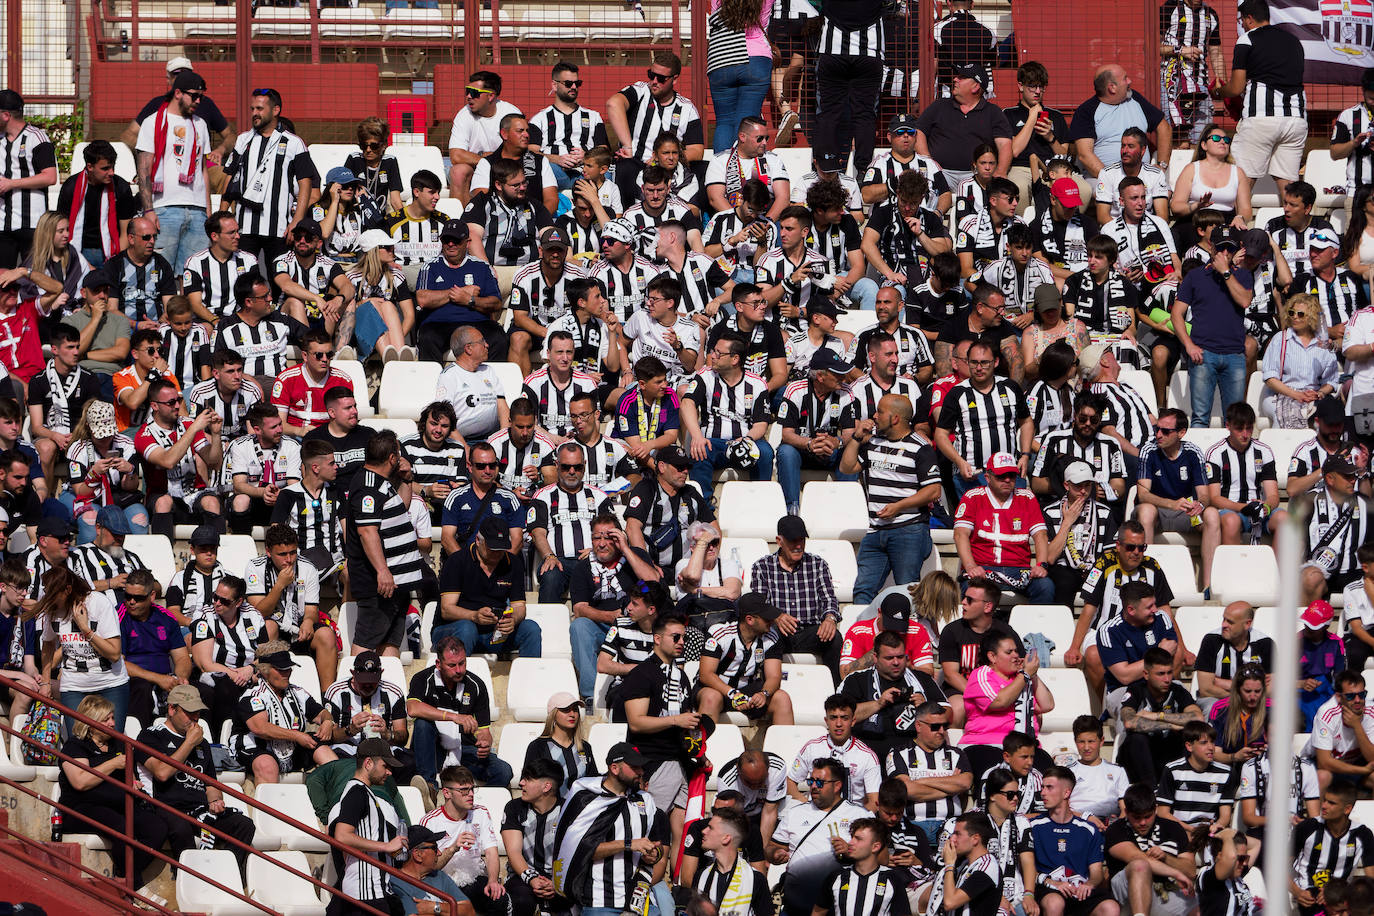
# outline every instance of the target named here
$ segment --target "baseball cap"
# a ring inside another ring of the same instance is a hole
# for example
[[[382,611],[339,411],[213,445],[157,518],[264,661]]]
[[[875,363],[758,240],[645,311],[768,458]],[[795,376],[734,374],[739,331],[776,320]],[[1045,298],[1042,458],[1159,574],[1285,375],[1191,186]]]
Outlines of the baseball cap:
[[[1218,226],[1213,228],[1210,237],[1211,244],[1218,250],[1227,250],[1238,251],[1242,246],[1242,240],[1239,233],[1229,226]]]
[[[188,92],[203,91],[207,88],[204,78],[188,69],[177,73],[173,82],[173,90]]]
[[[72,536],[71,524],[64,519],[49,516],[41,519],[37,526],[37,536],[44,537],[68,538]]]
[[[887,128],[889,133],[894,133],[900,130],[916,130],[916,119],[909,114],[903,113],[893,116],[890,120]]]
[[[784,613],[780,608],[769,602],[764,594],[756,592],[750,592],[741,596],[737,602],[737,608],[742,614],[752,615],[771,622],[775,620]]]
[[[5,111],[18,112],[22,113],[24,106],[24,100],[18,93],[12,90],[6,89],[0,91],[0,110]]]
[[[421,844],[432,843],[437,844],[445,835],[434,831],[422,825],[408,826],[407,835],[407,847],[412,850]]]
[[[336,183],[346,186],[359,182],[358,176],[354,174],[352,170],[343,166],[336,166],[327,172],[325,184],[326,188],[330,185]]]
[[[833,319],[837,319],[839,314],[838,309],[833,300],[827,297],[821,296],[816,296],[809,300],[806,307],[809,315],[817,315],[815,314],[827,315]]]
[[[1072,461],[1064,472],[1064,479],[1066,483],[1081,484],[1091,482],[1094,478],[1092,469],[1085,461]]]
[[[280,651],[266,655],[259,656],[258,659],[274,669],[281,671],[286,671],[298,666],[289,651]]]
[[[558,226],[549,226],[540,230],[538,237],[538,244],[541,249],[549,247],[560,247],[567,250],[570,246],[566,233]]]
[[[659,448],[655,454],[655,461],[665,462],[676,468],[684,470],[693,467],[694,463],[692,459],[680,445],[672,445]]]
[[[911,599],[909,595],[903,592],[893,592],[885,597],[880,606],[881,623],[884,630],[890,630],[903,632],[907,630],[912,609]]]
[[[374,650],[368,650],[361,653],[355,658],[353,666],[353,674],[367,677],[380,676],[383,670],[380,656]]]
[[[966,64],[955,69],[954,76],[963,78],[972,79],[978,82],[982,88],[986,89],[989,85],[990,79],[988,72],[985,68],[977,64]]]
[[[199,525],[193,531],[188,542],[194,547],[220,547],[220,535],[212,525]]]
[[[488,516],[481,524],[479,532],[487,547],[497,550],[509,551],[512,547],[509,530],[504,522],[497,518]]]
[[[1340,398],[1334,395],[1328,395],[1321,398],[1316,402],[1314,415],[1317,420],[1329,424],[1344,424],[1346,419],[1345,408]]]
[[[168,706],[178,706],[188,712],[203,712],[208,710],[208,706],[204,702],[197,688],[190,685],[183,684],[175,686],[168,692],[167,699]]]
[[[1330,249],[1340,249],[1340,242],[1336,235],[1331,231],[1327,229],[1319,229],[1309,235],[1309,250]]]
[[[1300,627],[1315,630],[1322,630],[1327,628],[1334,615],[1334,610],[1331,604],[1324,600],[1315,600],[1299,615]]]
[[[601,237],[603,241],[609,240],[616,241],[629,245],[635,244],[635,231],[632,225],[623,220],[611,220],[602,229]]]
[[[81,281],[81,288],[94,292],[103,289],[109,291],[114,285],[109,275],[103,267],[96,267],[87,272]]]
[[[357,759],[361,760],[366,758],[375,757],[381,758],[386,765],[393,768],[399,768],[403,764],[395,757],[390,745],[381,738],[368,738],[359,743],[357,750]]]
[[[1240,238],[1241,244],[1245,252],[1250,258],[1262,261],[1272,256],[1272,243],[1271,238],[1263,229],[1251,229],[1242,233]]]
[[[96,525],[115,535],[128,535],[133,533],[129,522],[122,509],[114,505],[106,505],[99,510],[96,520]]]
[[[1357,473],[1358,469],[1346,455],[1339,453],[1326,457],[1321,468],[1323,475],[1333,473],[1349,476]]]
[[[777,535],[787,540],[800,540],[809,537],[804,520],[800,516],[793,514],[781,516],[777,524]]]
[[[96,401],[91,404],[86,413],[88,428],[93,438],[105,438],[114,436],[118,433],[113,406],[108,402]]]
[[[322,231],[318,222],[312,218],[307,217],[300,220],[294,228],[293,234],[304,234],[316,238],[322,238]]]
[[[469,238],[470,231],[466,222],[460,219],[451,219],[444,222],[440,234],[440,239],[450,239],[461,242],[465,241]]]
[[[1102,344],[1091,344],[1080,351],[1078,362],[1080,371],[1086,375],[1094,374],[1107,350],[1106,346]]]
[[[1033,293],[1034,308],[1037,313],[1062,308],[1062,301],[1058,290],[1053,282],[1045,282],[1036,287]]]
[[[565,709],[572,706],[585,707],[585,705],[580,698],[569,692],[565,691],[561,691],[554,694],[548,698],[546,705],[546,714],[550,714],[557,710]]]
[[[622,762],[632,766],[641,767],[647,763],[647,759],[636,747],[627,742],[619,742],[611,747],[607,754],[606,763],[608,767],[613,763]]]
[[[179,56],[173,58],[166,63],[166,72],[169,74],[174,74],[180,71],[189,70],[193,69],[193,64],[189,59],[183,56]]]
[[[1051,192],[1053,196],[1062,206],[1076,208],[1081,206],[1083,202],[1080,188],[1071,177],[1061,177],[1053,182],[1051,186]]]
[[[808,366],[812,370],[825,370],[844,377],[853,370],[854,366],[844,360],[829,347],[823,346],[814,351]]]
[[[987,473],[997,476],[1008,474],[1017,474],[1019,470],[1016,460],[1008,452],[997,452],[990,457],[986,468]]]
[[[375,228],[364,231],[359,238],[359,247],[361,251],[366,252],[382,247],[394,247],[396,243],[389,233],[382,229]]]

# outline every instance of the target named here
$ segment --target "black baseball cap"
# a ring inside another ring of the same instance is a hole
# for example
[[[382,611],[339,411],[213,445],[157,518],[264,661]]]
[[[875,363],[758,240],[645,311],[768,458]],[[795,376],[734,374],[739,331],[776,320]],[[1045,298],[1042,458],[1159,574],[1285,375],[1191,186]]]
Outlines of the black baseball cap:
[[[750,592],[743,595],[738,599],[737,607],[741,614],[752,615],[771,622],[775,620],[783,614],[783,610],[769,602],[764,594],[756,592]]]
[[[10,89],[0,90],[0,110],[22,113],[24,106],[24,99],[16,92]]]
[[[37,537],[49,537],[66,538],[72,536],[72,527],[70,522],[60,518],[49,516],[41,519],[37,526]]]
[[[432,843],[437,844],[445,835],[434,831],[422,825],[417,824],[408,828],[407,833],[408,848],[412,850],[421,844]]]
[[[402,766],[401,761],[396,758],[390,744],[381,738],[368,738],[359,743],[357,750],[357,759],[361,760],[371,757],[381,758],[386,765],[394,769]]]
[[[490,516],[482,521],[479,532],[487,547],[497,550],[507,551],[511,550],[512,544],[508,527],[502,520]]]
[[[206,90],[206,83],[203,77],[190,70],[178,71],[173,83],[173,89],[185,92],[202,91]]]
[[[1333,473],[1349,476],[1357,474],[1358,470],[1348,457],[1342,453],[1337,453],[1326,458],[1321,467],[1323,475]]]
[[[444,222],[440,234],[441,241],[446,238],[461,242],[469,240],[470,230],[467,223],[461,219],[451,219]]]
[[[280,651],[266,655],[259,656],[259,660],[263,662],[272,668],[281,671],[287,671],[298,666],[289,651]]]
[[[1340,398],[1334,395],[1326,395],[1317,401],[1314,415],[1317,420],[1329,424],[1344,424],[1346,419],[1345,407]]]
[[[100,266],[89,271],[81,280],[81,288],[94,292],[104,289],[108,291],[115,285],[107,272]]]
[[[366,678],[379,677],[383,672],[381,657],[374,650],[365,650],[355,658],[353,666],[353,673]]]
[[[887,129],[889,133],[893,133],[899,130],[914,130],[916,127],[916,120],[911,114],[902,113],[893,116],[890,120]]]
[[[912,607],[910,595],[900,592],[893,592],[885,597],[880,606],[881,622],[883,629],[903,632],[907,630]]]
[[[318,222],[312,218],[307,217],[300,220],[294,228],[293,234],[303,234],[317,238],[322,238],[322,230]]]
[[[812,370],[825,370],[841,376],[847,376],[854,368],[853,364],[845,361],[829,347],[823,346],[814,351],[808,366]]]
[[[1218,226],[1213,228],[1210,236],[1210,240],[1214,248],[1221,250],[1229,249],[1235,251],[1240,250],[1243,246],[1243,241],[1239,233],[1229,226]]]
[[[694,463],[689,454],[679,445],[673,445],[660,448],[655,454],[655,460],[667,463],[676,468],[683,470],[692,468]]]
[[[538,236],[538,248],[560,247],[564,249],[571,248],[566,233],[559,226],[549,226],[540,230]]]
[[[839,314],[838,309],[833,300],[827,297],[815,296],[807,303],[807,311],[808,315],[826,315],[833,319],[837,319]]]
[[[200,525],[195,528],[190,536],[189,543],[194,547],[220,547],[220,535],[212,525]]]
[[[606,763],[608,767],[613,763],[622,762],[634,767],[641,767],[647,764],[647,760],[637,747],[627,742],[619,742],[611,747],[607,754]]]
[[[793,514],[781,516],[777,524],[777,535],[787,540],[802,540],[809,536],[804,520],[800,516]]]

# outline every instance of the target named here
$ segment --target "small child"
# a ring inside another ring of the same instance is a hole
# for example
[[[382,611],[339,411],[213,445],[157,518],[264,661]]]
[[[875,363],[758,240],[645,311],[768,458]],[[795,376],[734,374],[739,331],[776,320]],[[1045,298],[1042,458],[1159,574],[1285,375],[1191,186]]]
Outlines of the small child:
[[[204,323],[197,322],[189,298],[176,294],[168,300],[164,321],[159,327],[163,340],[164,354],[170,372],[175,376],[183,391],[188,391],[196,384],[211,377],[210,355],[211,347],[211,337]]]
[[[574,182],[572,196],[584,198],[592,208],[596,222],[603,226],[612,219],[618,217],[624,210],[619,189],[614,183],[606,180],[612,161],[612,154],[608,147],[598,146],[586,152],[582,162],[582,178]]]
[[[1208,723],[1197,720],[1186,723],[1181,733],[1186,755],[1166,764],[1156,792],[1159,816],[1175,820],[1189,828],[1202,824],[1230,824],[1237,780],[1229,766],[1215,761],[1216,730]]]
[[[1130,781],[1123,767],[1102,760],[1103,727],[1099,718],[1086,714],[1077,717],[1071,725],[1078,754],[1077,760],[1069,766],[1077,780],[1072,797],[1073,809],[1091,821],[1100,829],[1105,830],[1108,823],[1122,813],[1121,803]]]

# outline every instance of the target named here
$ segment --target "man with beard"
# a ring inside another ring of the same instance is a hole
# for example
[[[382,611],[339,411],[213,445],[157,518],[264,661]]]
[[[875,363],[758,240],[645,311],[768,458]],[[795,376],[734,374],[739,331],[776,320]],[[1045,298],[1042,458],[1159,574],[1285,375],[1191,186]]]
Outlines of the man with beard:
[[[189,414],[197,415],[206,408],[220,414],[224,422],[223,434],[232,441],[247,432],[245,419],[248,411],[253,405],[263,400],[263,392],[257,381],[244,373],[244,358],[234,350],[224,348],[215,350],[212,359],[212,377],[196,384],[186,395]]]
[[[815,759],[805,780],[810,790],[808,803],[790,805],[782,814],[776,831],[765,839],[765,854],[770,863],[787,866],[788,880],[784,885],[783,912],[786,916],[809,916],[821,890],[839,870],[841,857],[849,857],[849,847],[844,837],[852,823],[871,816],[868,810],[846,799],[845,792],[846,768],[838,761],[829,757]]]
[[[1096,203],[1096,217],[1099,225],[1106,225],[1121,215],[1123,202],[1120,196],[1119,186],[1124,178],[1138,178],[1144,183],[1149,207],[1159,218],[1167,220],[1171,187],[1165,168],[1145,160],[1149,150],[1147,136],[1138,128],[1126,128],[1120,139],[1119,162],[1104,167],[1098,175],[1093,198]]]
[[[785,166],[779,157],[768,149],[769,136],[765,122],[756,116],[747,116],[740,121],[736,141],[732,148],[715,155],[707,170],[705,184],[709,206],[712,211],[721,212],[731,209],[744,182],[757,177],[772,191],[773,203],[765,216],[774,220],[789,203],[791,195],[791,184]]]
[[[541,229],[538,236],[539,260],[522,267],[513,277],[510,298],[512,326],[509,338],[509,359],[520,367],[523,376],[531,372],[531,353],[537,348],[542,349],[555,321],[570,312],[566,286],[568,282],[586,276],[581,266],[567,263],[569,243],[566,233],[560,228],[553,226]]]
[[[450,219],[442,225],[440,232],[441,256],[424,264],[415,280],[416,305],[422,314],[418,331],[420,359],[442,363],[455,331],[462,326],[474,326],[486,341],[492,359],[501,360],[506,356],[509,341],[505,332],[492,318],[502,307],[498,282],[486,259],[470,249],[470,226],[461,219]],[[462,351],[455,351],[454,358],[462,358]]]
[[[602,491],[585,484],[586,457],[577,443],[564,443],[555,453],[557,483],[538,490],[532,498],[526,520],[526,525],[540,562],[537,573],[541,603],[559,603],[567,592],[572,566],[591,546],[591,519],[610,510],[610,505]]]
[[[529,179],[519,162],[501,159],[490,165],[492,189],[484,194],[474,196],[462,215],[469,229],[468,254],[493,266],[520,266],[538,259],[536,237],[539,230],[552,224],[550,213],[541,203],[527,198]]]
[[[192,253],[187,259],[181,273],[183,293],[190,301],[192,309],[198,319],[212,324],[221,318],[228,317],[234,311],[233,282],[238,276],[257,268],[257,260],[253,255],[240,249],[240,225],[227,210],[222,210],[207,217],[205,229],[209,242],[208,248]]]
[[[569,190],[574,184],[573,175],[580,165],[586,152],[596,146],[604,146],[608,143],[605,125],[600,114],[579,104],[580,91],[583,81],[578,75],[579,67],[565,59],[553,65],[551,74],[553,102],[529,119],[529,149],[545,156],[554,172],[560,190]]]
[[[546,157],[529,149],[530,130],[529,123],[520,113],[511,113],[501,117],[499,132],[502,142],[499,148],[479,160],[474,169],[469,191],[475,196],[479,193],[490,190],[492,166],[499,161],[513,162],[519,166],[527,178],[540,192],[540,201],[549,213],[557,211],[559,190],[557,180]]]
[[[529,499],[543,484],[540,467],[558,446],[551,437],[538,428],[538,415],[534,405],[528,398],[522,397],[514,400],[509,412],[510,417],[507,426],[487,438],[487,442],[495,452],[501,470],[500,483],[523,501]]]
[[[140,126],[136,149],[138,183],[144,213],[149,214],[153,238],[162,230],[164,236],[157,253],[164,264],[171,262],[178,271],[191,253],[200,249],[205,241],[203,224],[210,200],[206,170],[210,141],[209,130],[204,119],[195,113],[206,88],[205,79],[188,69],[176,75],[170,95],[159,107],[155,115],[144,120]],[[130,233],[137,231],[131,223]]]

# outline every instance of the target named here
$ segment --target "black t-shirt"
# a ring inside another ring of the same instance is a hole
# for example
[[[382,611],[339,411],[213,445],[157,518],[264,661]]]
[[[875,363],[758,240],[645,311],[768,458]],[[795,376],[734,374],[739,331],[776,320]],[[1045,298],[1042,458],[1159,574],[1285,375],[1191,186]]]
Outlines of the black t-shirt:
[[[411,679],[406,699],[415,699],[430,706],[459,714],[473,716],[479,725],[489,725],[491,721],[491,705],[485,685],[481,678],[469,672],[451,688],[444,684],[436,672],[435,665],[416,673]]]
[[[476,555],[477,546],[473,544],[446,558],[439,576],[440,594],[457,593],[459,607],[472,610],[488,606],[499,615],[509,602],[524,601],[524,560],[520,554],[504,553],[489,575],[482,567]],[[480,632],[493,632],[494,625],[477,625]]]
[[[940,330],[936,341],[950,344],[952,350],[960,341],[985,342],[992,347],[998,361],[996,371],[998,375],[1007,375],[1007,368],[1001,352],[1001,344],[1004,339],[1018,336],[1015,326],[1005,319],[998,325],[988,328],[980,333],[972,331],[968,321],[972,311],[971,307],[945,321]]]
[[[1006,624],[996,619],[992,620],[989,631],[982,633],[975,632],[964,619],[960,618],[949,623],[940,631],[939,654],[939,663],[958,662],[961,673],[965,674],[982,664],[982,660],[978,658],[978,647],[989,632],[995,631],[1015,639],[1019,651],[1024,651],[1020,637]]]
[[[336,437],[329,432],[328,424],[324,424],[312,430],[303,437],[303,441],[317,440],[329,443],[334,449],[338,471],[334,485],[341,494],[363,466],[364,460],[364,450],[374,434],[374,430],[360,425],[351,430],[342,437]]]
[[[229,125],[227,120],[210,96],[204,94],[196,108],[195,115],[206,122],[207,127],[212,134],[225,132]],[[149,117],[155,114],[159,107],[169,98],[165,95],[159,95],[148,101],[135,118],[136,122],[140,124]]]
[[[88,181],[83,206],[85,216],[81,239],[71,239],[81,249],[99,249],[103,246],[100,234],[101,195],[106,191],[104,186]],[[138,214],[142,208],[129,183],[117,175],[112,175],[115,198],[115,214],[118,221],[129,220]],[[65,216],[70,213],[78,175],[74,174],[62,184],[55,211]]]
[[[747,371],[753,372],[767,378],[767,361],[776,358],[786,358],[786,346],[781,329],[777,323],[767,320],[763,321],[747,332],[738,330],[734,322],[722,313],[722,317],[710,328],[703,352],[708,351],[717,343],[726,331],[734,330],[746,338],[747,348],[743,363]]]
[[[208,803],[204,782],[180,771],[174,771],[170,779],[163,781],[153,780],[154,797],[181,811],[189,813],[205,807]],[[143,731],[139,740],[161,753],[171,756],[181,747],[184,737],[165,723]],[[184,761],[187,766],[197,770],[211,778],[218,778],[209,741],[204,738]],[[138,762],[146,767],[146,761],[151,758],[146,754],[140,754]]]
[[[397,161],[393,156],[384,156],[373,174],[369,175],[361,153],[352,153],[345,159],[344,166],[362,181],[368,192],[374,196],[376,203],[384,212],[390,210],[389,194],[392,190],[404,193],[403,181]]]
[[[70,783],[65,767],[59,767],[60,796],[62,801],[80,811],[83,804],[124,810],[125,796],[114,784],[101,780],[92,789],[77,791]],[[61,747],[61,753],[75,759],[84,759],[90,767],[95,767],[121,754],[121,749],[113,742],[103,751],[89,738],[70,737]],[[123,776],[122,770],[112,774],[114,779],[121,780]],[[71,829],[76,832],[75,826]]]
[[[914,708],[910,703],[898,702],[879,709],[874,715],[854,724],[854,733],[866,742],[870,739],[891,740],[901,736],[915,735],[915,719]],[[875,671],[871,668],[850,673],[841,683],[838,692],[859,704],[874,701],[889,689],[911,687],[906,678],[890,680],[878,675],[875,686]],[[943,702],[946,696],[934,679],[922,672],[911,671],[916,683],[914,690],[924,695],[927,701]]]
[[[1122,709],[1147,710],[1154,712],[1181,713],[1190,706],[1195,705],[1196,701],[1186,688],[1177,682],[1173,682],[1163,699],[1157,699],[1149,692],[1146,680],[1142,678],[1127,686],[1127,693],[1121,701]]]
[[[992,143],[998,138],[1010,139],[1013,135],[1010,125],[1001,109],[983,100],[966,114],[951,97],[937,100],[925,109],[918,118],[915,127],[925,134],[931,157],[944,169],[964,171],[972,168],[973,150],[981,144]]]
[[[1173,856],[1187,851],[1189,843],[1188,835],[1180,824],[1172,819],[1156,817],[1150,832],[1143,836],[1137,833],[1125,818],[1117,819],[1108,826],[1104,835],[1105,857],[1109,874],[1114,876],[1126,867],[1126,862],[1112,855],[1112,847],[1124,842],[1133,843],[1143,853],[1153,846],[1159,846]]]
[[[907,305],[905,309],[904,321],[907,325],[938,334],[953,317],[968,308],[968,299],[961,286],[957,286],[940,294],[933,292],[928,284],[917,286],[908,284]]]
[[[690,682],[679,666],[675,668],[680,689],[680,710],[669,710],[668,695],[670,688],[665,667],[656,654],[635,666],[620,682],[618,701],[622,704],[630,700],[648,698],[647,715],[657,717],[672,715],[688,710],[686,699],[690,691]],[[652,733],[642,733],[629,729],[627,738],[649,761],[676,760],[683,756],[683,729],[675,725]]]
[[[1304,85],[1305,59],[1301,40],[1278,26],[1268,25],[1253,30],[1246,35],[1247,43],[1235,45],[1233,57],[1233,68],[1246,71],[1247,80],[1262,83],[1271,88],[1290,94],[1302,91]]]
[[[54,422],[59,422],[67,427],[68,432],[75,426],[85,402],[100,395],[101,386],[95,374],[78,366],[64,379],[59,378],[59,382],[63,387],[63,393],[55,400],[46,369],[33,376],[29,384],[29,404],[41,406],[44,425],[51,427]],[[54,418],[53,407],[55,402],[62,406],[61,417]],[[65,392],[71,386],[70,395]]]
[[[1033,132],[1025,150],[1012,160],[1012,166],[1020,166],[1029,167],[1031,154],[1036,155],[1043,163],[1047,163],[1055,154],[1051,145],[1038,134]],[[1013,139],[1025,125],[1029,116],[1029,109],[1023,104],[1002,110],[1011,128]],[[1069,134],[1067,120],[1061,112],[1051,108],[1043,108],[1044,113],[1050,118],[1054,139],[1060,142],[1067,142]]]

